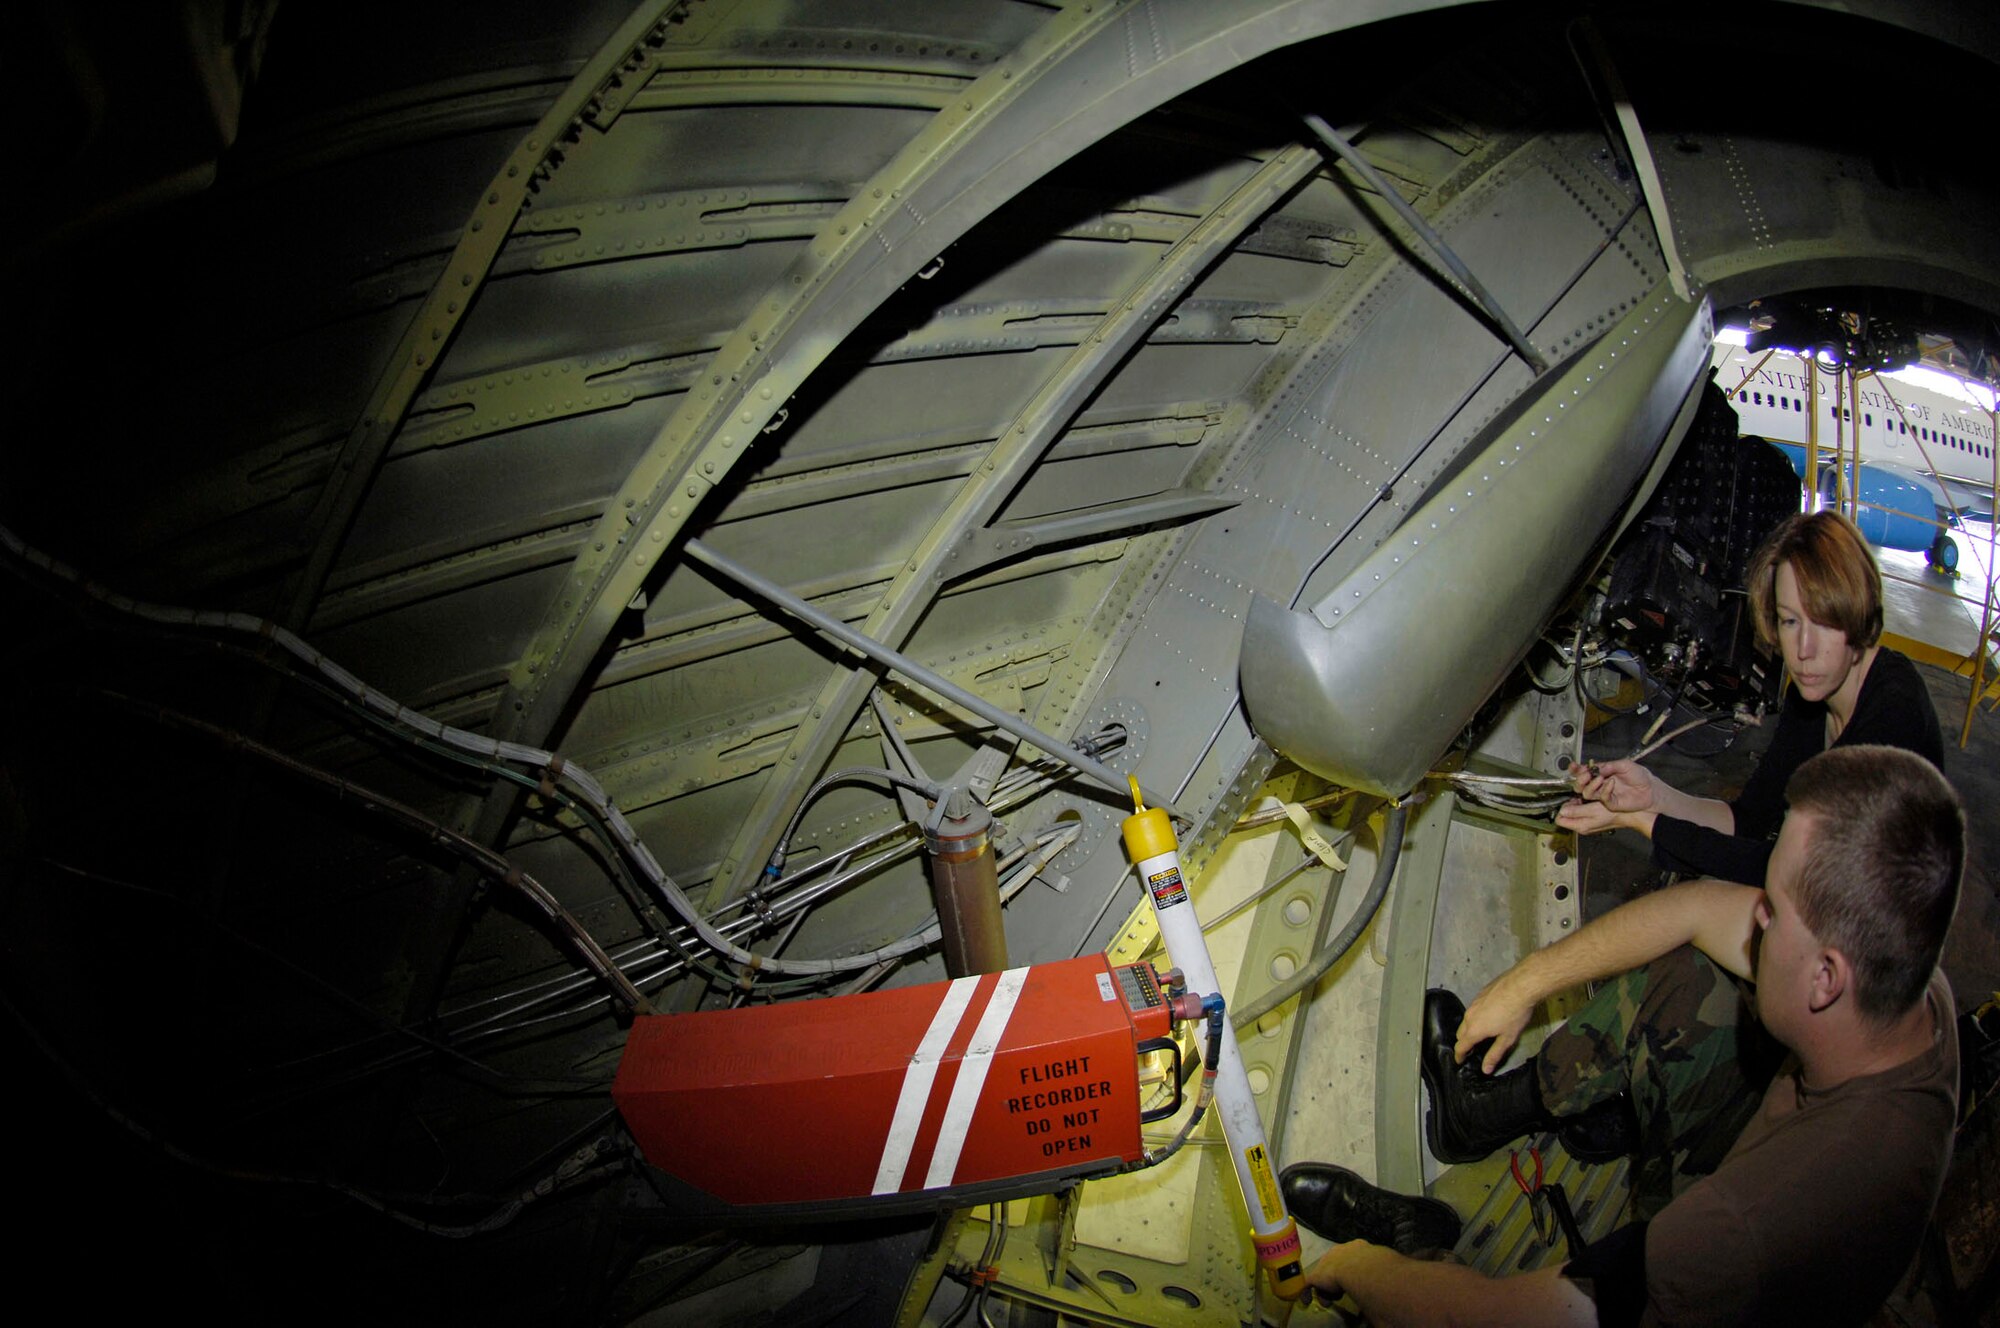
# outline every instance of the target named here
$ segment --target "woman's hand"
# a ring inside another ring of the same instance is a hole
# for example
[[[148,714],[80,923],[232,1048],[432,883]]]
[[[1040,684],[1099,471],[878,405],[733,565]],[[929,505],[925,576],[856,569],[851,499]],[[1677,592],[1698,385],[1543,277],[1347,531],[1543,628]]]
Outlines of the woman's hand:
[[[1601,803],[1572,799],[1557,810],[1556,825],[1580,835],[1589,835],[1620,827],[1624,823],[1619,815]]]
[[[1628,760],[1578,763],[1571,766],[1570,777],[1582,800],[1600,804],[1612,812],[1634,813],[1659,810],[1660,787],[1646,768]]]
[[[1570,774],[1580,796],[1559,807],[1555,821],[1561,827],[1580,835],[1589,835],[1616,828],[1632,828],[1650,837],[1654,821],[1661,810],[1663,796],[1669,789],[1635,761],[1619,760],[1596,763],[1573,764]]]

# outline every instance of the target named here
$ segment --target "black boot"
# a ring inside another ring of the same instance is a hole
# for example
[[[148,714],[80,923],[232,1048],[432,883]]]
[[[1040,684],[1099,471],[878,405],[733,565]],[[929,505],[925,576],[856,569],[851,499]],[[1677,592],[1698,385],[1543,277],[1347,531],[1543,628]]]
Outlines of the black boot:
[[[1420,1068],[1431,1099],[1426,1118],[1426,1135],[1432,1153],[1439,1161],[1455,1163],[1476,1161],[1531,1131],[1550,1128],[1555,1124],[1541,1103],[1532,1063],[1490,1076],[1479,1069],[1484,1043],[1470,1051],[1462,1064],[1453,1059],[1457,1030],[1464,1015],[1464,1004],[1450,991],[1431,989],[1425,997]]]
[[[1401,1195],[1373,1186],[1348,1169],[1327,1164],[1301,1163],[1285,1168],[1279,1179],[1290,1212],[1300,1224],[1324,1238],[1337,1243],[1361,1239],[1411,1255],[1431,1250],[1450,1250],[1457,1242],[1462,1223],[1450,1206],[1429,1197]]]
[[[1638,1142],[1638,1129],[1629,1094],[1621,1093],[1615,1097],[1595,1104],[1576,1115],[1557,1118],[1558,1136],[1565,1150],[1576,1160],[1591,1163],[1607,1163],[1635,1153]]]

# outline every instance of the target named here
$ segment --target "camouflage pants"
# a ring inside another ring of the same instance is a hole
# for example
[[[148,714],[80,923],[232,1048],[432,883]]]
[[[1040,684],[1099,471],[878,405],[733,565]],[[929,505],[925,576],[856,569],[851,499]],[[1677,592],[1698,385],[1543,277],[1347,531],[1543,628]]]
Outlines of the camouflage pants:
[[[1784,1051],[1760,1025],[1743,985],[1694,948],[1686,946],[1607,984],[1545,1042],[1535,1061],[1543,1103],[1557,1116],[1571,1115],[1621,1092],[1629,1092],[1639,1125],[1640,1147],[1634,1174],[1634,1206],[1640,1218],[1650,1217],[1688,1183],[1714,1170],[1751,1116]]]

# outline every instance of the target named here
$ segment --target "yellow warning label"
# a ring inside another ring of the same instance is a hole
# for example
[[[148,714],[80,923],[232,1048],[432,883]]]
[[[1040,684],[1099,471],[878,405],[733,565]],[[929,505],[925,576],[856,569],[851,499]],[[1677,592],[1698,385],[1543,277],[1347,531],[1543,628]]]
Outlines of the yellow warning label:
[[[1254,1187],[1266,1222],[1275,1224],[1284,1214],[1284,1208],[1265,1145],[1257,1144],[1246,1150],[1245,1156]]]

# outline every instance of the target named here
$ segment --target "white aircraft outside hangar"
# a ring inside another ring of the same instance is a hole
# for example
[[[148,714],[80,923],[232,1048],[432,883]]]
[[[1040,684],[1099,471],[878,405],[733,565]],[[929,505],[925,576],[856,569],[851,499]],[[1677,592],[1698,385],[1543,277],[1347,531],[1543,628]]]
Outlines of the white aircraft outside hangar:
[[[1720,328],[1713,351],[1718,384],[1729,394],[1744,435],[1763,437],[1784,452],[1803,479],[1809,431],[1808,411],[1816,411],[1822,493],[1831,493],[1835,447],[1861,467],[1852,487],[1860,505],[1857,518],[1869,539],[1882,547],[1925,553],[1940,570],[1956,570],[1959,553],[1951,532],[1967,521],[1991,521],[1995,510],[1995,395],[1992,387],[1920,364],[1881,373],[1864,373],[1851,394],[1837,365],[1811,365],[1793,350],[1751,351],[1742,328]]]

